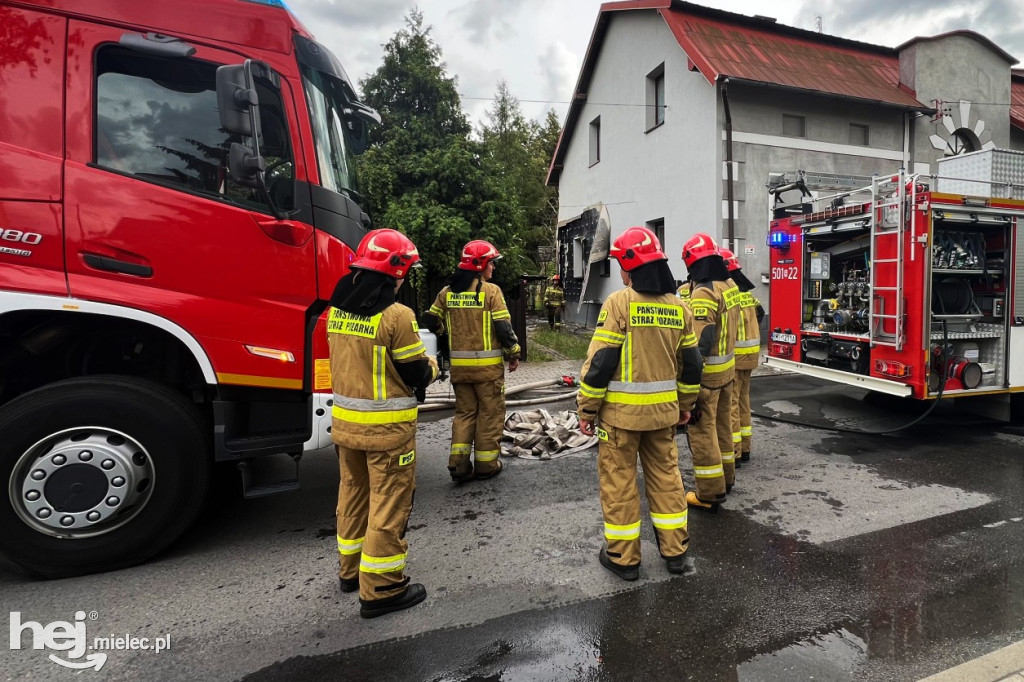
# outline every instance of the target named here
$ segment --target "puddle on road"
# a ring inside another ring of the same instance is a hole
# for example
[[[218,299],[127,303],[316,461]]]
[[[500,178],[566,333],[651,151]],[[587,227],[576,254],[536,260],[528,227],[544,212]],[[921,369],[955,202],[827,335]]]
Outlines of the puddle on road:
[[[430,678],[432,682],[452,682],[470,680],[530,680],[553,679],[592,679],[601,666],[601,658],[598,645],[579,629],[555,622],[539,628],[525,641],[505,637],[498,639],[478,653],[473,664],[465,668]]]
[[[736,665],[737,682],[773,682],[777,680],[805,680],[845,682],[855,677],[858,668],[871,662],[881,669],[886,663],[899,664],[916,657],[931,647],[963,639],[966,632],[976,641],[1019,630],[1024,624],[1024,567],[1011,566],[974,577],[959,591],[946,594],[935,594],[923,600],[876,609],[866,618],[820,634],[807,634],[791,644],[767,653],[758,654]],[[883,594],[888,589],[898,593],[898,585],[880,585],[882,593],[874,595],[875,602],[897,602],[896,594]]]
[[[789,679],[803,679],[827,682],[833,680],[839,682],[849,680],[853,671],[867,659],[868,644],[862,639],[844,628],[802,640],[772,653],[759,655],[738,665],[737,678],[739,682],[772,682]]]
[[[764,407],[780,414],[800,415],[802,410],[799,404],[790,401],[782,400],[774,400],[769,402],[765,403]]]

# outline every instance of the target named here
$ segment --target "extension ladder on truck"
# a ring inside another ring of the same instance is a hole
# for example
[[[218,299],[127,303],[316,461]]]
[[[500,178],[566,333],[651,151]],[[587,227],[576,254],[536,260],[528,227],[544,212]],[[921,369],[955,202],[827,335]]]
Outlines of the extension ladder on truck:
[[[907,197],[907,177],[902,168],[897,175],[873,178],[871,187],[872,193],[872,205],[870,235],[870,262],[869,269],[872,295],[869,306],[869,335],[870,347],[891,346],[897,351],[902,350],[905,339],[904,328],[904,269],[902,264],[904,253],[904,208]],[[879,276],[880,265],[893,264],[895,271],[895,285],[879,285],[883,281]],[[892,254],[893,250],[882,250],[886,239],[896,239],[895,257],[878,257],[881,252]],[[895,310],[887,313],[884,303],[887,298],[895,298]],[[887,320],[892,320],[894,332],[887,332],[885,328]],[[883,292],[892,292],[895,296],[885,296]],[[916,184],[911,183],[911,191],[916,190]]]

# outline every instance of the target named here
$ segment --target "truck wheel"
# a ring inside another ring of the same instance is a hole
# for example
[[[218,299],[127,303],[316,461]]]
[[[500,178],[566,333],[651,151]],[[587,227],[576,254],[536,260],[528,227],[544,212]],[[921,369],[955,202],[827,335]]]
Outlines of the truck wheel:
[[[159,384],[145,380],[118,376],[94,376],[61,381],[22,395],[0,409],[0,484],[8,493],[0,505],[0,555],[24,571],[44,577],[55,578],[120,568],[143,562],[169,545],[196,519],[207,494],[211,458],[206,428],[196,407],[179,394]]]

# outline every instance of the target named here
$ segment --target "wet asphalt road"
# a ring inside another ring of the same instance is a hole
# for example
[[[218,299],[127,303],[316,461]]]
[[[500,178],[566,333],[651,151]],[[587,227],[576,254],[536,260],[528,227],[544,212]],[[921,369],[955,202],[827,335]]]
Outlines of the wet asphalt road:
[[[115,633],[173,637],[167,653],[112,651],[103,670],[78,673],[98,679],[570,680],[916,680],[1024,638],[1024,437],[941,408],[914,429],[892,436],[866,436],[756,419],[753,461],[739,470],[737,486],[719,515],[689,514],[696,574],[670,577],[657,553],[652,530],[645,521],[641,581],[625,584],[597,565],[602,530],[594,453],[541,462],[506,459],[507,471],[495,480],[452,487],[445,469],[448,419],[421,426],[416,504],[410,524],[410,574],[428,587],[427,602],[411,610],[371,621],[358,619],[356,598],[336,591],[333,520],[337,467],[328,452],[303,460],[303,490],[293,495],[244,501],[225,494],[192,533],[157,560],[127,571],[42,583],[0,573],[2,602],[41,622],[72,619],[75,610],[95,611],[89,637]],[[755,378],[755,412],[787,419],[865,429],[890,427],[914,418],[886,403],[790,376]],[[8,679],[60,679],[75,674],[46,661],[45,651],[6,651],[1,669]],[[692,486],[685,445],[681,446],[684,476]]]

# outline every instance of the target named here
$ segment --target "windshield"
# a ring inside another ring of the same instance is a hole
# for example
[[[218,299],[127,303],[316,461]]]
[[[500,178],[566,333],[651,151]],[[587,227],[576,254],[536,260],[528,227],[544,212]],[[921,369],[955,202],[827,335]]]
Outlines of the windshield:
[[[346,102],[341,81],[314,69],[303,68],[303,81],[309,105],[320,177],[322,186],[335,192],[359,195],[359,191],[353,143],[344,115]]]

